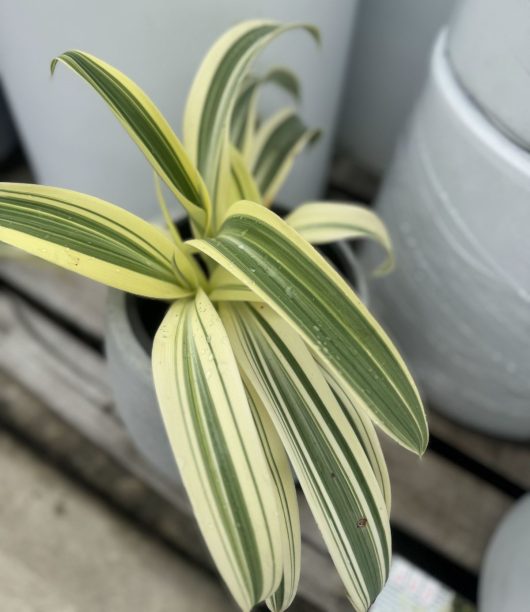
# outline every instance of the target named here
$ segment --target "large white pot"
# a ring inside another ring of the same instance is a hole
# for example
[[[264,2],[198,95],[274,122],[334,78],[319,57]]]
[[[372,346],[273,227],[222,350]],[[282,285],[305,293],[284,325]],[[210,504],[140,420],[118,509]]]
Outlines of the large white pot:
[[[135,445],[147,460],[162,473],[169,478],[174,480],[179,478],[162,420],[157,401],[152,378],[150,351],[152,337],[146,331],[145,321],[156,320],[156,316],[151,319],[140,313],[152,308],[152,302],[136,298],[116,290],[109,290],[106,314],[105,346],[110,382],[117,410]],[[363,301],[367,300],[365,280],[350,247],[345,243],[337,243],[326,247],[324,254],[330,257],[351,284],[356,286],[358,293]],[[158,317],[163,316],[163,310],[158,309]]]
[[[371,289],[372,305],[399,344],[433,405],[458,420],[492,434],[520,439],[530,438],[530,243],[528,236],[530,225],[530,156],[497,130],[472,103],[453,76],[446,57],[446,38],[442,35],[435,48],[428,82],[407,130],[403,135],[392,165],[376,203],[376,208],[389,228],[396,248],[397,269],[390,277],[373,283]],[[367,249],[366,258],[376,256]]]
[[[390,160],[398,136],[421,89],[427,74],[430,52],[437,33],[446,24],[455,0],[362,0],[359,7],[340,120],[341,129],[338,133],[338,145],[341,151],[349,155],[358,165],[376,175],[381,175]]]
[[[289,205],[320,196],[325,182],[350,40],[355,18],[356,0],[331,0],[321,3],[304,0],[245,0],[174,2],[167,0],[119,0],[82,3],[59,0],[41,2],[18,0],[0,3],[0,69],[25,147],[38,181],[81,190],[113,201],[147,217],[155,215],[152,175],[147,164],[102,102],[79,78],[63,68],[50,80],[49,64],[52,57],[72,47],[87,50],[115,65],[140,84],[159,106],[179,135],[186,96],[201,59],[215,39],[236,22],[249,18],[274,18],[284,21],[300,21],[316,24],[321,30],[323,42],[320,50],[304,32],[292,32],[274,43],[262,58],[262,65],[287,64],[301,76],[303,100],[301,112],[307,123],[322,128],[325,134],[318,144],[300,158],[279,200]]]
[[[488,546],[482,565],[480,576],[478,598],[479,612],[524,612],[530,608],[530,529],[530,495],[526,495],[517,503],[503,519]]]
[[[449,30],[448,48],[450,61],[458,80],[474,101],[503,132],[526,149],[530,149],[530,2],[523,0],[465,0],[459,4],[453,16]]]

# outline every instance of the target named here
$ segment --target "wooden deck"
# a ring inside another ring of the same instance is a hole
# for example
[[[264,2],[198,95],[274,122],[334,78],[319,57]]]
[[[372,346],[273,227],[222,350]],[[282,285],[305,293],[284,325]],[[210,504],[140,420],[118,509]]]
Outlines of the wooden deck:
[[[0,262],[0,425],[82,483],[114,508],[188,558],[213,572],[212,565],[196,526],[184,491],[166,482],[135,451],[114,412],[105,372],[102,338],[105,291],[103,287],[33,259]],[[482,555],[494,528],[517,498],[530,487],[530,446],[512,444],[468,431],[430,410],[431,446],[421,461],[386,439],[382,440],[391,475],[393,496],[392,520],[396,550],[473,600]],[[332,612],[351,609],[303,498],[300,493],[303,534],[303,569],[299,595],[292,609]]]

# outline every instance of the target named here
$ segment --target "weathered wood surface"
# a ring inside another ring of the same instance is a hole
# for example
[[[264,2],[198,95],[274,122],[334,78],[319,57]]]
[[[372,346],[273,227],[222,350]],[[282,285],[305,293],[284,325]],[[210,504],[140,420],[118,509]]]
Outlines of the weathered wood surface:
[[[175,512],[176,522],[162,534],[191,555],[206,557],[183,491],[167,483],[148,466],[131,447],[126,434],[114,415],[102,357],[9,293],[5,291],[0,297],[0,368],[11,380],[15,381],[114,461],[124,472],[155,494]],[[385,439],[384,448],[392,478],[393,498],[392,520],[395,524],[469,570],[478,571],[482,553],[493,530],[514,499],[431,450],[420,460]],[[38,273],[31,269],[32,261],[0,264],[0,279],[5,273],[11,282],[95,334],[101,334],[105,292],[93,283],[73,278],[72,274],[52,270],[40,263]],[[437,414],[432,414],[430,420],[431,430],[437,437],[524,488],[530,487],[530,447],[488,438],[454,424]],[[304,537],[304,571],[301,586],[302,599],[324,610],[348,610],[348,604],[304,501],[301,506]],[[4,377],[0,389],[0,400],[5,399],[8,378]],[[25,268],[23,273],[17,274],[21,266]]]

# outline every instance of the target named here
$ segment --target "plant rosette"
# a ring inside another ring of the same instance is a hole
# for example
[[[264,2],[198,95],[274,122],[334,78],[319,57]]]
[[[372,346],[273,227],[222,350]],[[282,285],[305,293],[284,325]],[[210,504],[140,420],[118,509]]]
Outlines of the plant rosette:
[[[190,89],[184,120],[183,144],[154,104],[138,86],[115,68],[82,51],[68,51],[52,62],[66,64],[102,96],[154,169],[156,193],[167,225],[163,230],[108,202],[62,188],[0,183],[0,240],[121,291],[168,304],[154,338],[151,359],[154,386],[167,440],[203,535],[219,571],[241,609],[248,610],[262,600],[274,611],[287,609],[296,593],[300,569],[300,526],[292,466],[354,608],[367,611],[387,580],[391,554],[389,478],[375,429],[375,424],[400,444],[421,455],[425,450],[429,435],[422,403],[409,371],[391,341],[347,282],[314,247],[345,239],[368,238],[379,242],[389,254],[376,273],[389,272],[394,260],[387,230],[374,213],[360,206],[318,202],[303,204],[283,219],[269,209],[298,152],[316,140],[318,131],[306,128],[294,109],[283,109],[265,120],[257,120],[257,100],[262,83],[273,81],[297,96],[297,78],[282,67],[258,77],[250,72],[253,59],[272,39],[297,27],[318,38],[314,27],[260,20],[241,23],[224,34],[207,54]],[[159,183],[163,182],[187,212],[192,238],[186,240],[174,224]]]

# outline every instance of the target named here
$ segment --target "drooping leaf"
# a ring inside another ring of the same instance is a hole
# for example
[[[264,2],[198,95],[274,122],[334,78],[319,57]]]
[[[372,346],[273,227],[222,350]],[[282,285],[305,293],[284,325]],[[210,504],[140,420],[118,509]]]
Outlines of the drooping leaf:
[[[316,141],[320,134],[318,130],[308,129],[302,122],[293,109],[288,108],[280,111],[267,120],[258,131],[252,155],[252,171],[259,189],[262,194],[265,205],[270,206],[290,171],[296,157],[307,145]]]
[[[332,558],[356,610],[367,610],[384,585],[388,574],[390,558],[390,539],[389,518],[379,484],[361,445],[304,342],[280,316],[267,306],[224,305],[219,308],[239,365],[248,384],[266,407],[285,447]]]
[[[176,265],[175,256],[178,252],[177,248],[161,230],[121,208],[97,198],[69,190],[43,186],[9,183],[0,183],[0,240],[62,267],[112,287],[143,296],[164,299],[175,299],[192,294],[192,287],[185,275]]]
[[[406,366],[394,345],[373,317],[344,280],[309,243],[276,215],[263,207],[250,202],[241,202],[232,206],[217,236],[206,240],[194,240],[189,243],[221,265],[258,295],[292,325],[327,366],[337,375],[360,409],[366,410],[373,420],[402,445],[419,453],[423,453],[429,440],[425,414],[417,389]]]
[[[283,569],[278,512],[276,483],[272,476],[225,329],[215,309],[204,293],[200,289],[194,300],[181,300],[172,304],[155,337],[153,348],[153,374],[157,396],[172,449],[202,533],[219,570],[241,608],[247,610],[273,593],[280,583]]]
[[[274,612],[280,612],[288,608],[296,594],[300,573],[301,539],[297,497],[290,465],[281,441],[263,403],[258,395],[251,389],[247,391],[248,397],[277,491],[277,498],[278,508],[277,513],[283,552],[282,558],[283,564],[283,571],[280,583],[276,590],[267,600],[268,608]]]
[[[210,201],[208,193],[200,175],[194,166],[183,146],[164,117],[148,96],[130,79],[115,68],[92,55],[81,51],[72,50],[64,53],[53,60],[51,67],[53,73],[58,62],[64,63],[79,75],[99,93],[146,157],[157,173],[164,181],[187,210],[192,218],[200,227],[204,227],[210,213]]]
[[[324,244],[346,239],[368,238],[377,241],[384,249],[388,258],[375,271],[376,276],[389,273],[394,268],[394,256],[391,240],[385,225],[374,212],[363,206],[330,202],[314,202],[304,204],[298,207],[286,217],[285,221],[312,245]]]
[[[318,39],[318,34],[314,27],[300,24],[292,24],[284,25],[277,22],[265,20],[252,20],[236,25],[223,35],[211,48],[199,68],[189,94],[184,117],[184,131],[186,147],[204,180],[214,202],[213,219],[214,231],[226,212],[225,202],[218,203],[218,191],[220,187],[220,179],[229,171],[230,141],[230,123],[233,110],[239,91],[256,55],[275,38],[284,32],[297,28],[302,28]]]
[[[270,83],[275,84],[287,92],[298,101],[300,94],[300,86],[297,76],[291,71],[283,67],[273,67],[264,76],[248,76],[242,84],[232,115],[231,130],[231,140],[241,152],[244,159],[248,160],[250,155],[257,126],[258,115],[257,109],[259,94],[262,87]]]

